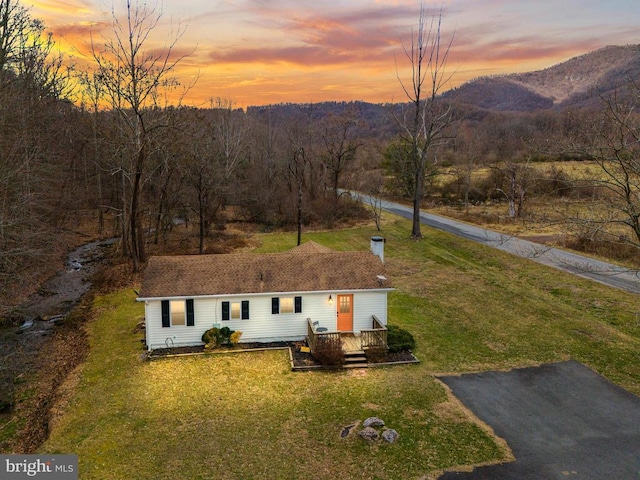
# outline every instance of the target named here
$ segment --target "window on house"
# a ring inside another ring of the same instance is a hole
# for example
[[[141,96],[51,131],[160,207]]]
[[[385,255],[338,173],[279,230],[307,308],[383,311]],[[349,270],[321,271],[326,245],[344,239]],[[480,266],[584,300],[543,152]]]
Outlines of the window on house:
[[[284,298],[280,298],[280,313],[293,313],[294,311],[294,304],[293,297],[282,297]]]
[[[272,297],[272,314],[291,313],[302,313],[302,296],[296,296],[294,297]]]
[[[186,300],[164,300],[161,302],[162,320],[162,327],[167,328],[173,326],[195,326],[194,303],[194,299],[188,299]]]
[[[171,322],[172,326],[178,326],[185,325],[185,315],[186,311],[185,306],[185,300],[170,300]]]
[[[249,301],[233,302],[222,302],[222,321],[235,320],[241,319],[244,320],[249,320]]]

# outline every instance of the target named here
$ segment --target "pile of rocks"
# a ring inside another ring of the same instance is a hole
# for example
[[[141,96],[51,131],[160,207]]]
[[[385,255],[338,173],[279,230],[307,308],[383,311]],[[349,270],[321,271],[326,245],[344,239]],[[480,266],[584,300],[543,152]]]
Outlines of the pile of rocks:
[[[385,442],[391,444],[397,441],[399,437],[398,433],[395,429],[391,429],[385,426],[385,422],[381,419],[377,417],[369,417],[362,423],[363,429],[358,434],[362,439],[370,443],[378,442],[380,439]]]

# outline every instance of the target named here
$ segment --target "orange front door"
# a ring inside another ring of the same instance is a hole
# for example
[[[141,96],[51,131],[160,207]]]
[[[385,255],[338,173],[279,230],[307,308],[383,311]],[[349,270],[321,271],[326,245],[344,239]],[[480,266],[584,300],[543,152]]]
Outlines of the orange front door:
[[[349,294],[350,295],[337,295],[337,331],[348,332],[353,331],[353,295]]]

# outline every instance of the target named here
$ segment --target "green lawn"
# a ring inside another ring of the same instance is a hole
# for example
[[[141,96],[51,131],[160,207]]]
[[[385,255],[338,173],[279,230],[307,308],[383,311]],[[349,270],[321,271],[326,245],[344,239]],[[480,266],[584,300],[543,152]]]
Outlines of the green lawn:
[[[500,369],[575,358],[635,393],[640,393],[640,327],[636,319],[636,297],[425,228],[423,242],[409,241],[410,224],[388,215],[382,234],[387,238],[385,258],[397,290],[390,295],[390,322],[411,330],[418,342],[418,365],[344,372],[290,372],[287,353],[278,351],[175,358],[149,362],[141,360],[140,335],[131,331],[143,314],[143,306],[135,303],[132,289],[96,299],[96,319],[88,325],[92,348],[72,400],[56,423],[41,451],[79,454],[81,479],[174,479],[178,478],[281,479],[405,479],[420,478],[446,468],[504,460],[510,454],[468,415],[433,376],[437,373]],[[339,438],[343,427],[376,414],[401,434],[397,444],[368,446],[354,436]],[[367,227],[333,232],[308,233],[303,237],[340,250],[366,249],[376,229]],[[270,234],[262,236],[260,251],[280,251],[295,245],[295,235]]]

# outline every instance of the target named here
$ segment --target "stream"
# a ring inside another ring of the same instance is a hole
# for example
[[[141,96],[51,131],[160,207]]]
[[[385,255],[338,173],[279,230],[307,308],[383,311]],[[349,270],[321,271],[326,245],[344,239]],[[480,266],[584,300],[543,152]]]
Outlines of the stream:
[[[44,283],[36,293],[32,295],[19,309],[24,318],[24,322],[20,328],[25,331],[36,326],[41,322],[52,323],[68,314],[78,303],[91,287],[91,278],[105,257],[108,249],[115,241],[114,239],[90,242],[75,249],[68,255],[65,268]]]
[[[60,322],[78,305],[82,298],[90,289],[93,274],[97,272],[106,257],[109,248],[116,240],[110,239],[91,242],[81,246],[70,252],[63,268],[55,275],[42,284],[38,291],[30,296],[28,300],[15,309],[8,326],[0,328],[0,421],[3,414],[9,414],[15,403],[14,394],[16,385],[32,373],[43,368],[40,352],[49,352],[56,332],[55,325]],[[46,360],[52,367],[57,361],[72,364],[63,358],[54,360],[52,352]]]

